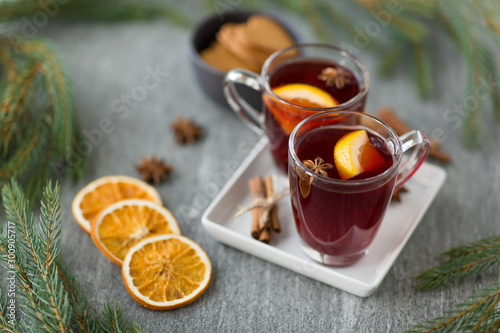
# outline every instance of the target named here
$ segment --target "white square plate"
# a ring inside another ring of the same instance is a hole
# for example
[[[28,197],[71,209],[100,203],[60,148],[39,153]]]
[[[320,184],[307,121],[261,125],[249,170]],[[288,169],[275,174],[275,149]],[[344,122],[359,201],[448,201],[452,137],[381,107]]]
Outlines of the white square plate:
[[[293,217],[290,200],[284,197],[278,204],[278,216],[281,223],[281,233],[273,233],[271,244],[266,244],[253,239],[250,234],[251,228],[251,212],[235,218],[235,213],[243,206],[249,205],[251,198],[247,183],[250,178],[276,173],[280,188],[288,188],[288,178],[275,166],[268,148],[268,140],[263,137],[204,213],[201,222],[212,237],[225,244],[296,272],[359,296],[366,297],[374,293],[418,224],[446,178],[446,172],[441,168],[425,162],[405,185],[409,191],[403,194],[402,201],[391,203],[377,235],[369,248],[368,254],[355,264],[344,268],[334,268],[322,265],[311,260],[302,252]]]

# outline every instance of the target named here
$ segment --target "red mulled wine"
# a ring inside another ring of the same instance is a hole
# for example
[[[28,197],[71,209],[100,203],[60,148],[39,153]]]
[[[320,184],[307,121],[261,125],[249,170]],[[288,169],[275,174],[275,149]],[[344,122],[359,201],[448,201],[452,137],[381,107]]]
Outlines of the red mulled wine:
[[[304,245],[320,253],[333,256],[347,256],[356,262],[364,254],[366,249],[373,239],[381,223],[390,200],[396,179],[395,173],[388,177],[383,177],[381,183],[376,186],[369,184],[364,185],[362,181],[356,187],[355,191],[345,189],[342,184],[351,184],[361,180],[365,180],[383,173],[394,164],[393,156],[385,140],[374,132],[366,128],[355,126],[334,125],[315,128],[304,134],[295,144],[295,149],[298,159],[302,161],[313,160],[319,157],[332,166],[331,170],[327,170],[328,177],[318,177],[314,179],[300,168],[292,163],[289,171],[292,207],[298,232]],[[378,165],[376,170],[362,173],[353,178],[342,181],[335,166],[334,155],[334,148],[338,140],[350,131],[365,129],[368,135],[370,143],[378,151],[384,162]],[[348,265],[354,262],[346,261],[335,265]],[[338,180],[333,182],[327,178]]]
[[[345,108],[341,105],[350,101],[360,93],[361,88],[357,78],[349,69],[338,64],[326,60],[306,59],[280,64],[270,73],[269,82],[271,90],[288,84],[298,83],[307,84],[322,89],[333,97],[339,103],[338,110],[363,111],[366,99],[366,94],[360,99],[354,103],[348,103]],[[276,163],[283,171],[287,172],[288,159],[287,156],[289,135],[292,129],[301,121],[307,117],[322,109],[316,110],[305,109],[304,106],[320,108],[322,106],[316,106],[312,104],[298,104],[295,106],[286,105],[278,100],[263,95],[264,105],[263,105],[265,116],[265,129],[270,141],[270,147]],[[343,72],[340,79],[328,81],[322,75],[326,69],[332,69]]]

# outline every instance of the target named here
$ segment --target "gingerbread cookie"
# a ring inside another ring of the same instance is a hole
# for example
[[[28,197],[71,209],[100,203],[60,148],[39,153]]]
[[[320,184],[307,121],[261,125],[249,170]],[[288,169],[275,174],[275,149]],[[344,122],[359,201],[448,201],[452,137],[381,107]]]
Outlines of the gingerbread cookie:
[[[217,40],[222,45],[228,50],[236,56],[242,60],[250,66],[256,68],[260,68],[263,62],[257,58],[250,50],[244,47],[236,38],[234,31],[239,25],[232,23],[228,23],[223,25],[219,31],[216,36]]]
[[[247,22],[237,23],[231,22],[223,24],[216,35],[216,41],[211,44],[208,48],[200,52],[201,57],[208,63],[215,67],[225,71],[235,68],[241,68],[250,70],[256,72],[260,71],[265,61],[272,53],[276,51],[294,44],[294,40],[282,26],[267,16],[261,15],[253,15],[248,18]]]
[[[228,71],[235,68],[241,68],[253,71],[255,71],[255,67],[248,66],[245,62],[241,60],[226,49],[218,42],[214,41],[205,49],[200,52],[200,55],[203,60],[212,66],[223,71]]]
[[[261,15],[253,15],[248,19],[246,24],[247,30],[245,35],[248,39],[248,42],[258,48],[266,52],[272,53],[276,51],[294,44],[293,40],[286,30],[278,23],[268,17]]]

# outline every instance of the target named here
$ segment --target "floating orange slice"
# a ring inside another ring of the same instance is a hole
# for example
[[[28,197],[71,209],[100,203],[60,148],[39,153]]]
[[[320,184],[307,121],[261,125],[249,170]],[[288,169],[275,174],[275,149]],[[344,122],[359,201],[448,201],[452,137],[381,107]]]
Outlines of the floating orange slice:
[[[264,101],[277,121],[279,122],[285,134],[289,135],[295,126],[301,121],[313,113],[315,111],[306,110],[300,107],[319,108],[328,108],[333,107],[339,104],[329,93],[321,89],[311,85],[298,83],[296,84],[288,84],[277,87],[273,89],[273,92],[281,98],[297,106],[284,105],[275,99],[265,98]]]
[[[341,179],[345,180],[357,176],[363,172],[376,170],[384,165],[385,161],[375,147],[371,144],[368,136],[366,130],[357,130],[345,134],[336,144],[334,148],[334,162]]]
[[[323,90],[314,86],[306,84],[285,84],[287,85],[280,86],[273,89],[273,92],[280,97],[289,102],[301,106],[316,108],[325,108],[332,107],[338,105],[338,103],[330,94]]]
[[[72,204],[72,212],[77,222],[85,232],[90,233],[91,223],[94,218],[104,209],[115,202],[122,200],[135,198],[148,200],[156,203],[160,205],[162,204],[161,198],[159,194],[153,187],[142,181],[133,177],[121,176],[107,176],[98,179],[90,183],[77,193]]]
[[[91,237],[97,247],[112,261],[120,265],[129,249],[144,238],[156,235],[170,233],[181,234],[176,220],[172,214],[165,208],[149,201],[136,199],[130,199],[117,202],[104,209],[93,221],[91,229]]]
[[[156,310],[167,310],[177,308],[189,304],[202,295],[210,283],[212,267],[209,258],[199,245],[187,238],[179,235],[166,234],[147,238],[134,245],[125,256],[122,267],[122,279],[129,294],[139,303],[148,308]]]

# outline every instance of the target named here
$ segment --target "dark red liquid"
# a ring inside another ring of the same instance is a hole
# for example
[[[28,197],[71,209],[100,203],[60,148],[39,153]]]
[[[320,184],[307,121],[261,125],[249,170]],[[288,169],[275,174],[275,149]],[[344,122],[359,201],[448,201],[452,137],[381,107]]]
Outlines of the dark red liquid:
[[[360,93],[360,85],[353,73],[346,68],[334,63],[321,60],[308,59],[285,64],[278,67],[271,73],[269,81],[272,88],[292,83],[302,83],[312,85],[324,90],[330,94],[341,104],[350,100]],[[267,136],[269,137],[271,150],[276,163],[285,172],[287,172],[288,160],[287,156],[289,132],[285,130],[279,120],[273,114],[271,108],[275,108],[275,114],[277,109],[288,110],[281,113],[293,113],[293,110],[285,109],[282,105],[264,100],[265,126]],[[348,78],[345,85],[340,90],[334,86],[328,87],[325,82],[317,78],[326,67],[340,68],[341,66],[347,73]],[[314,112],[301,112],[294,115],[290,115],[287,120],[291,122],[294,126],[306,117],[315,113]],[[355,104],[349,107],[349,111],[363,111],[366,100],[366,95]]]
[[[334,256],[347,256],[364,252],[373,239],[380,225],[391,197],[396,178],[396,171],[389,175],[376,186],[370,185],[356,185],[357,193],[346,193],[340,186],[316,179],[312,184],[308,185],[307,178],[303,173],[292,167],[289,171],[292,206],[298,232],[305,245],[321,253]],[[313,130],[305,134],[301,141],[297,143],[296,152],[300,160],[313,160],[317,157],[323,158],[326,163],[330,163],[335,167],[328,171],[329,178],[340,179],[334,163],[333,152],[335,144],[343,135],[357,128],[322,127]],[[375,171],[363,173],[354,178],[342,182],[348,183],[357,180],[366,179],[382,173],[393,165],[393,158],[384,140],[367,130],[372,144],[385,160],[385,164]]]

